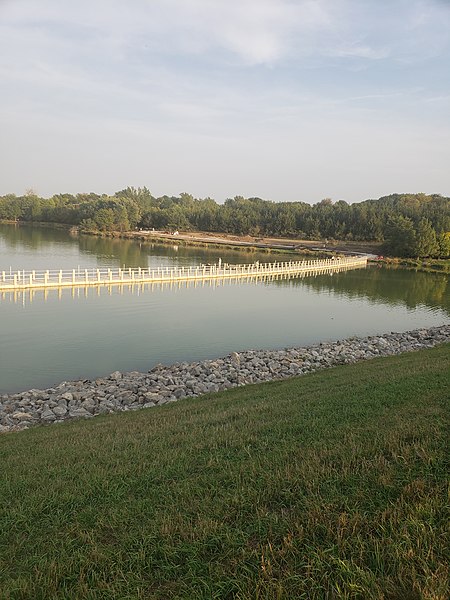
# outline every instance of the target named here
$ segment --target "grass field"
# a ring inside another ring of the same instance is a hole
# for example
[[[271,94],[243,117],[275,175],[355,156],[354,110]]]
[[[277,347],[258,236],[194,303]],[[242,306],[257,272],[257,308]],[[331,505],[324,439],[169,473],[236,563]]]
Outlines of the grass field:
[[[0,436],[0,535],[0,599],[63,599],[158,599],[313,600],[326,599],[447,600],[449,587],[447,522],[448,440],[448,407],[450,392],[450,345],[438,348],[336,368],[295,379],[242,388],[158,408],[38,428]]]

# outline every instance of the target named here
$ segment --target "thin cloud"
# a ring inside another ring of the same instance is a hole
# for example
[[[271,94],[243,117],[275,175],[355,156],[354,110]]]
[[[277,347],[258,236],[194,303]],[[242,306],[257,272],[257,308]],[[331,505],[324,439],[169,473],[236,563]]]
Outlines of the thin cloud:
[[[448,109],[450,57],[450,3],[428,0],[244,0],[134,0],[128,4],[121,0],[0,0],[0,56],[2,135],[0,141],[6,184],[21,177],[10,151],[33,130],[42,137],[39,181],[50,180],[63,157],[51,150],[61,144],[62,132],[71,138],[71,153],[84,163],[88,145],[92,161],[97,152],[112,156],[109,169],[138,174],[137,165],[143,168],[139,181],[145,184],[144,160],[136,155],[153,143],[168,149],[163,157],[171,162],[170,169],[164,168],[162,157],[152,154],[152,160],[158,167],[152,177],[162,177],[162,173],[186,172],[186,148],[191,147],[197,161],[216,174],[205,194],[223,196],[215,190],[226,185],[230,173],[241,171],[248,155],[254,174],[264,171],[270,191],[256,190],[252,193],[277,198],[276,185],[296,186],[295,164],[301,144],[303,160],[307,161],[308,148],[314,148],[317,174],[322,151],[324,168],[331,155],[323,150],[327,134],[339,136],[340,151],[335,154],[336,172],[355,151],[345,131],[362,132],[368,141],[379,130],[378,149],[391,142],[393,127],[398,123],[401,131],[419,131],[424,145],[432,152],[436,131],[448,132]],[[369,146],[367,160],[373,162],[373,174],[384,165],[381,152]],[[411,145],[395,159],[404,166],[415,145]],[[223,178],[212,159],[228,164]],[[19,162],[29,151],[24,142],[17,156]],[[83,181],[83,168],[69,175]],[[28,159],[30,172],[36,169],[31,154]],[[290,180],[283,164],[293,165]],[[116,139],[121,152],[109,149]],[[439,141],[442,155],[449,143]],[[51,159],[52,167],[45,167],[47,153]]]

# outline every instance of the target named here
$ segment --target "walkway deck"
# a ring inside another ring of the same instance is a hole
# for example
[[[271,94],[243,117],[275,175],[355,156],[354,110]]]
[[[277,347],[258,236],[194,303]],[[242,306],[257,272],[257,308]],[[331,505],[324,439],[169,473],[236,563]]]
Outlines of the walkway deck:
[[[219,264],[184,267],[160,267],[156,269],[128,268],[93,268],[87,269],[28,271],[24,270],[12,271],[0,271],[0,292],[55,288],[91,287],[134,284],[181,282],[234,279],[265,278],[271,276],[285,276],[311,273],[323,273],[344,270],[350,268],[366,267],[367,263],[367,257],[344,257],[332,259],[232,265],[228,264]]]

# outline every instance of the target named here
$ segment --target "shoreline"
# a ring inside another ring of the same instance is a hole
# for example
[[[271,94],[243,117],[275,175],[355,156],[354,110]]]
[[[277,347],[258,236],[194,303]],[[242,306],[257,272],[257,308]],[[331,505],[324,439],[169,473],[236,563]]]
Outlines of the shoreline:
[[[0,220],[0,224],[11,224],[19,227],[23,226],[56,228],[71,231],[77,235],[85,235],[94,237],[131,240],[172,245],[182,244],[196,246],[226,247],[238,250],[303,254],[316,254],[321,253],[328,255],[333,253],[342,254],[362,254],[375,255],[380,249],[380,242],[329,240],[309,240],[296,238],[242,235],[232,234],[221,232],[193,231],[168,232],[161,230],[149,230],[141,229],[125,231],[111,231],[107,232],[82,230],[78,226],[62,223]]]
[[[79,231],[80,235],[91,235],[101,237],[109,237],[175,245],[209,246],[217,248],[224,247],[237,250],[244,250],[248,251],[302,254],[338,254],[351,255],[363,254],[375,257],[381,244],[373,242],[345,242],[336,240],[330,241],[297,239],[299,238],[279,238],[267,236],[263,237],[244,235],[229,234],[224,232],[210,232],[194,231],[168,232],[157,230],[142,230],[104,233],[100,232],[87,232]]]
[[[399,268],[421,272],[433,272],[447,275],[450,271],[450,259],[435,259],[425,258],[421,259],[379,256],[382,249],[382,242],[332,240],[328,241],[320,240],[307,240],[295,238],[285,238],[261,237],[196,231],[172,233],[162,231],[142,230],[105,232],[85,231],[80,231],[78,226],[60,223],[40,222],[19,222],[0,220],[0,224],[10,224],[18,226],[26,226],[50,228],[65,230],[76,236],[84,236],[126,240],[170,246],[178,245],[229,250],[238,252],[276,254],[292,256],[314,257],[325,258],[333,254],[352,255],[367,255],[369,262],[381,264],[388,268]]]
[[[399,333],[394,332],[364,337],[354,337],[333,342],[322,342],[309,346],[276,350],[251,350],[230,353],[226,357],[195,362],[176,363],[168,366],[158,365],[146,373],[134,371],[124,373],[117,371],[107,376],[91,380],[65,381],[54,387],[43,390],[33,389],[13,394],[0,394],[0,433],[13,432],[40,425],[58,423],[77,418],[90,418],[99,415],[159,406],[177,401],[184,398],[194,397],[242,386],[290,378],[343,364],[350,364],[379,357],[401,354],[450,342],[450,323],[439,326],[418,329]]]

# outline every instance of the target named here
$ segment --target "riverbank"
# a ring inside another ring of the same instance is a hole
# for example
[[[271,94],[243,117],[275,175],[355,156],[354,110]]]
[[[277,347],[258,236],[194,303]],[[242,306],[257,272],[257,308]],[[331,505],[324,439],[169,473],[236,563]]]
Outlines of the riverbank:
[[[176,246],[180,245],[219,248],[242,251],[281,254],[310,257],[327,258],[334,255],[350,256],[355,255],[367,255],[369,261],[385,265],[390,268],[403,268],[420,272],[431,272],[448,274],[450,270],[450,259],[412,259],[382,256],[383,242],[348,241],[336,240],[331,241],[282,238],[261,238],[249,236],[238,236],[224,233],[218,234],[203,232],[179,232],[173,233],[158,231],[141,231],[113,232],[109,234],[90,232],[85,234],[91,235],[121,238]]]
[[[311,240],[292,238],[283,238],[263,237],[217,233],[185,231],[168,232],[153,230],[141,230],[136,231],[103,233],[97,232],[81,232],[96,235],[116,237],[127,239],[136,239],[140,241],[150,241],[178,245],[182,244],[191,245],[205,245],[215,247],[225,247],[229,249],[243,249],[264,252],[270,252],[318,254],[328,255],[333,253],[342,254],[378,254],[382,243],[370,242],[354,242]]]
[[[158,365],[147,373],[134,372],[124,373],[117,371],[108,376],[95,379],[64,382],[55,387],[42,390],[31,390],[11,395],[0,395],[0,432],[15,431],[36,425],[58,423],[73,418],[91,418],[96,415],[116,412],[131,411],[159,406],[182,399],[225,390],[244,385],[260,383],[302,375],[340,364],[348,364],[381,356],[388,356],[435,346],[439,344],[450,342],[450,325],[416,330],[403,333],[391,333],[363,338],[352,338],[342,341],[322,343],[307,347],[278,350],[256,350],[232,353],[224,358],[191,363],[185,362],[168,366]]]
[[[223,233],[215,233],[200,231],[183,231],[171,232],[167,231],[138,229],[130,231],[115,231],[105,232],[90,230],[83,230],[76,226],[64,224],[45,222],[25,222],[0,220],[0,224],[11,224],[17,226],[47,227],[68,230],[75,233],[97,237],[116,238],[172,245],[187,245],[242,250],[265,252],[319,254],[327,256],[332,253],[378,254],[382,243],[372,242],[337,241],[309,240],[294,238],[261,237],[246,235],[238,235]]]
[[[192,600],[253,598],[287,600],[304,597],[310,600],[362,598],[368,600],[417,598],[440,600],[447,598],[449,576],[447,500],[448,468],[448,345],[327,369],[304,377],[239,388],[154,409],[68,422],[58,427],[35,427],[17,434],[0,436],[0,460],[2,464],[0,526],[0,597],[63,600],[119,598]]]
[[[141,242],[171,246],[187,246],[262,253],[285,255],[293,257],[302,256],[309,258],[327,258],[334,255],[353,255],[364,254],[368,256],[369,261],[373,261],[391,268],[403,268],[420,272],[431,272],[447,274],[450,272],[450,259],[413,259],[390,257],[381,257],[383,242],[346,241],[340,240],[308,240],[293,238],[278,238],[237,235],[222,233],[212,233],[199,231],[177,232],[169,232],[153,230],[142,230],[105,232],[93,231],[80,231],[78,227],[70,225],[45,222],[25,223],[1,220],[0,223],[8,224],[60,229],[70,231],[71,235],[85,235],[94,237],[132,240],[137,242]]]
[[[448,274],[450,273],[450,259],[418,259],[386,258],[381,261],[389,268],[396,269],[404,269],[419,272],[424,272]]]

